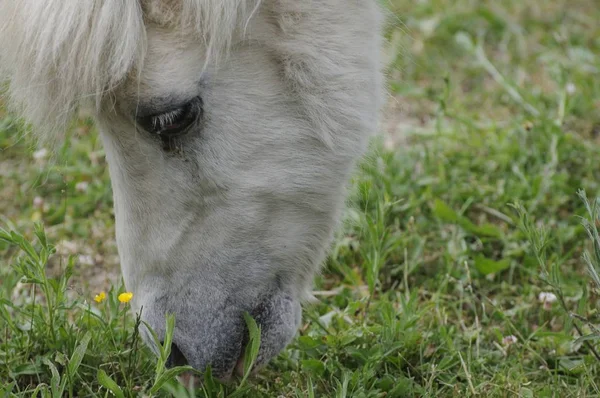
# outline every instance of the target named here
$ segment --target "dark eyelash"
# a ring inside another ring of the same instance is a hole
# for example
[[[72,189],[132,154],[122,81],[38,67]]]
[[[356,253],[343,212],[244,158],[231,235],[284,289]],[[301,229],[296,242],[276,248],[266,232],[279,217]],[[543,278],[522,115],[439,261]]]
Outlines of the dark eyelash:
[[[159,114],[150,115],[143,117],[137,118],[137,124],[149,133],[165,137],[172,137],[180,135],[184,133],[202,116],[203,110],[203,103],[201,97],[197,97],[186,104],[178,108]]]
[[[163,129],[167,126],[172,123],[186,111],[187,111],[188,106],[181,108],[162,114],[150,117],[150,121],[154,130],[159,131]]]

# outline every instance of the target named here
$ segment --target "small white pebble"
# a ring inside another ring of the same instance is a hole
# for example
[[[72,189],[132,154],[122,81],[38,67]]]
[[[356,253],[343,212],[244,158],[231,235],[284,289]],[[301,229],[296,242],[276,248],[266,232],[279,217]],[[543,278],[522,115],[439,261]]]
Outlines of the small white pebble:
[[[76,254],[78,250],[77,244],[74,242],[66,240],[63,240],[56,244],[56,248],[57,254],[62,255],[68,256],[69,255]]]
[[[568,83],[566,86],[566,90],[567,94],[572,95],[576,92],[576,86],[572,83]]]
[[[424,35],[428,37],[431,36],[439,25],[439,18],[434,17],[434,18],[427,19],[420,21],[419,26]]]
[[[505,346],[509,346],[513,344],[517,343],[518,340],[516,336],[512,335],[507,336],[503,337],[502,342],[503,345]]]
[[[87,191],[89,184],[88,182],[83,181],[76,184],[75,188],[77,192],[83,193]]]
[[[552,305],[557,299],[556,295],[550,292],[541,292],[538,297],[539,302],[543,304],[543,309],[547,311],[551,310],[552,309]]]
[[[82,265],[88,265],[90,266],[95,264],[94,259],[89,255],[80,255],[79,258],[79,263]]]
[[[45,148],[41,148],[33,153],[33,158],[38,161],[40,161],[46,159],[48,155],[48,150]]]
[[[552,303],[556,301],[558,299],[557,298],[555,294],[550,292],[541,292],[538,297],[538,300],[542,303],[548,302]]]

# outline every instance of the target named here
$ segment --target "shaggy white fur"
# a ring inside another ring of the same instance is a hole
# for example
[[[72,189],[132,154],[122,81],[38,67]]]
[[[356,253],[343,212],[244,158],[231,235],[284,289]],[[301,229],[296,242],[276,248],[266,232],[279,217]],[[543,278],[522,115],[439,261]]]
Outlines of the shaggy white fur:
[[[9,79],[10,105],[34,125],[34,130],[43,138],[49,134],[61,134],[73,117],[78,105],[100,104],[105,95],[109,94],[131,71],[142,68],[146,47],[145,19],[161,24],[168,24],[195,30],[206,46],[207,61],[221,56],[231,44],[234,32],[245,26],[260,2],[256,0],[148,0],[142,3],[136,0],[0,0],[0,73]]]
[[[106,150],[114,195],[117,240],[125,284],[134,294],[132,305],[159,334],[164,332],[164,313],[171,312],[177,316],[173,364],[187,362],[199,369],[212,364],[214,374],[226,377],[236,368],[246,338],[242,311],[248,311],[260,322],[263,334],[258,364],[264,364],[287,345],[300,323],[300,302],[309,295],[312,280],[327,252],[343,208],[346,186],[356,161],[365,151],[369,136],[376,129],[382,94],[380,11],[376,0],[0,0],[0,68],[8,82],[9,100],[40,133],[61,133],[72,119],[77,106],[90,104]]]

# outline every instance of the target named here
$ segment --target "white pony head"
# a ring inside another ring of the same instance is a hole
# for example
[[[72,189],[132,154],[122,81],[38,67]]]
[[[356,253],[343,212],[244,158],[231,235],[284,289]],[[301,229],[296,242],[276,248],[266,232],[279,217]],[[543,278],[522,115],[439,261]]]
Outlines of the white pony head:
[[[295,334],[301,318],[300,302],[308,296],[314,274],[325,257],[344,202],[344,191],[355,162],[365,152],[369,134],[375,130],[382,96],[380,65],[380,12],[374,0],[0,0],[0,71],[8,83],[9,103],[45,136],[64,131],[79,107],[89,107],[96,119],[106,152],[114,193],[117,239],[126,289],[134,292],[133,307],[161,336],[166,313],[174,313],[176,320],[171,364],[188,363],[201,371],[209,364],[217,376],[226,378],[234,372],[247,338],[243,313],[247,310],[262,326],[262,342],[258,362],[263,365],[285,347]]]

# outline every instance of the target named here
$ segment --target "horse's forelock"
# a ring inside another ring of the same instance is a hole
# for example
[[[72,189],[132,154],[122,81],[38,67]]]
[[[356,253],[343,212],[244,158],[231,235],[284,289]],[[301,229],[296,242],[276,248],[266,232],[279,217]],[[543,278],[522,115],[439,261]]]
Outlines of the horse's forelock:
[[[206,46],[206,61],[218,62],[221,57],[226,54],[235,38],[244,36],[248,22],[258,9],[263,0],[141,0],[146,18],[160,25],[165,25],[177,28],[187,33],[197,34]]]
[[[103,98],[133,70],[141,68],[145,50],[145,24],[148,20],[162,24],[181,24],[195,29],[207,46],[207,58],[216,57],[230,45],[235,31],[241,29],[261,0],[39,0],[5,1],[0,1],[0,79],[8,81],[9,103],[44,136],[63,131],[72,119],[78,105],[88,103],[98,106]]]

